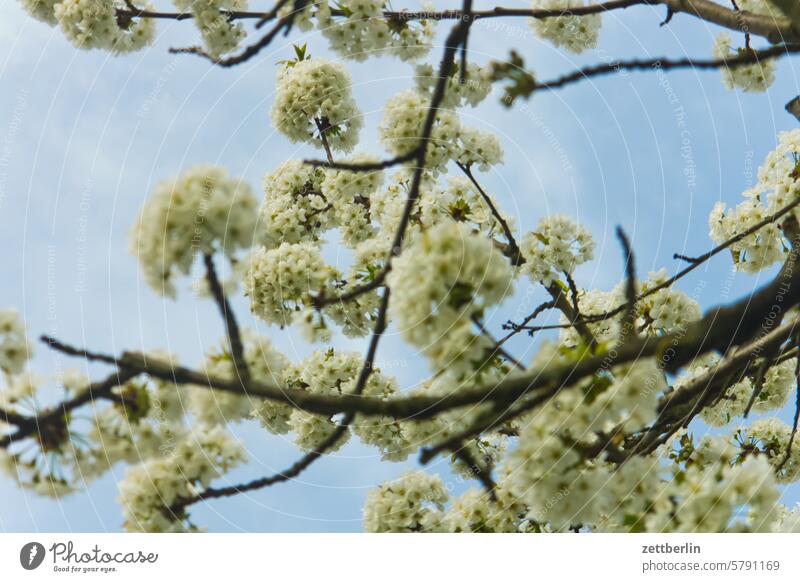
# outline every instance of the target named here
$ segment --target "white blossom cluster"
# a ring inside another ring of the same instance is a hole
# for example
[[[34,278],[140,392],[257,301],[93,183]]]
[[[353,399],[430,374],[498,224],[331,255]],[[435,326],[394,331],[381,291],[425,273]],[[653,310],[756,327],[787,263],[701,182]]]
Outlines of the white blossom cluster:
[[[800,443],[795,439],[787,457],[787,452],[792,428],[779,419],[767,417],[755,421],[744,430],[743,441],[739,444],[744,453],[752,454],[753,450],[764,453],[772,466],[780,470],[777,475],[778,482],[789,483],[800,480]]]
[[[231,21],[222,11],[239,11],[246,10],[247,4],[246,0],[173,0],[174,5],[183,12],[190,12],[193,16],[194,23],[200,32],[204,43],[206,52],[213,58],[218,58],[235,50],[247,34],[241,24]]]
[[[136,377],[113,390],[110,406],[98,399],[93,402],[93,415],[66,413],[53,422],[39,424],[33,434],[33,444],[5,449],[1,452],[2,469],[22,487],[44,496],[59,497],[73,492],[100,477],[118,462],[136,463],[164,451],[185,429],[182,424],[183,409],[176,386],[142,377]],[[23,416],[42,411],[41,399],[49,390],[51,384],[56,384],[65,398],[77,397],[89,387],[89,378],[82,371],[67,369],[50,378],[25,370],[8,377],[7,385],[0,388],[0,408]],[[162,361],[170,361],[166,355],[154,352],[151,356]],[[0,428],[4,432],[9,428],[0,422]]]
[[[250,247],[256,222],[256,201],[249,186],[241,180],[230,177],[225,169],[218,166],[200,165],[191,168],[181,175],[157,184],[152,195],[144,204],[137,222],[130,232],[130,252],[139,259],[145,280],[155,291],[171,297],[176,295],[174,279],[176,274],[188,275],[198,253],[211,254],[219,250],[230,258],[234,257],[237,250]]]
[[[0,469],[20,487],[30,490],[42,496],[57,497],[71,492],[75,489],[67,470],[73,458],[68,429],[69,416],[65,416],[63,420],[50,426],[38,427],[33,445],[13,452],[7,449],[0,449]],[[14,432],[13,425],[6,424],[3,412],[26,415],[39,409],[37,402],[42,390],[48,382],[48,378],[25,369],[18,374],[5,376],[4,381],[0,388],[0,430],[2,434]]]
[[[577,224],[565,215],[552,215],[541,220],[534,231],[525,234],[520,243],[520,249],[526,261],[523,270],[534,282],[542,282],[545,286],[560,278],[563,273],[572,274],[577,266],[590,260],[594,257],[595,242],[586,228]]]
[[[486,404],[456,408],[425,420],[410,418],[402,423],[404,434],[412,447],[417,448],[427,445],[433,445],[450,438],[471,426],[484,414],[490,411],[491,405]],[[409,394],[441,398],[455,395],[479,382],[485,385],[498,381],[508,376],[510,371],[507,365],[494,361],[484,363],[471,374],[462,373],[458,369],[445,371],[412,390]],[[506,452],[510,438],[496,430],[491,430],[471,439],[465,440],[461,448],[474,460],[475,466],[469,466],[460,455],[452,455],[450,459],[453,471],[466,479],[474,478],[478,470],[490,472]]]
[[[333,150],[348,152],[355,147],[363,121],[359,110],[352,96],[350,75],[342,65],[328,60],[308,58],[285,63],[278,71],[276,97],[271,110],[271,119],[274,126],[293,142],[310,143],[322,148],[324,138]]]
[[[380,451],[382,460],[393,461],[403,461],[417,449],[408,441],[407,428],[404,424],[391,417],[385,416],[369,416],[360,414],[355,417],[352,427],[352,431],[363,443],[375,447]],[[393,377],[384,374],[377,369],[370,374],[362,394],[366,397],[388,400],[399,393],[397,382]],[[356,378],[345,388],[348,393],[354,391]]]
[[[247,460],[241,444],[220,425],[191,432],[177,444],[172,454],[150,460],[127,470],[124,479],[119,483],[120,499],[125,517],[125,528],[131,531],[154,532],[175,532],[195,529],[188,520],[184,510],[178,507],[181,501],[191,498],[203,492],[213,480]]]
[[[296,160],[289,160],[264,176],[263,185],[265,195],[260,209],[257,236],[267,248],[273,248],[285,242],[290,244],[316,241],[319,234],[330,228],[329,203],[322,191],[321,185],[324,178],[323,171]]]
[[[364,523],[366,531],[375,533],[386,532],[418,532],[435,531],[440,528],[444,504],[449,500],[449,495],[441,478],[417,471],[408,473],[394,481],[386,483],[378,488],[369,492],[364,509]]]
[[[579,312],[586,317],[597,316],[610,312],[626,301],[623,286],[621,285],[610,291],[594,290],[580,290],[578,297]],[[610,344],[615,342],[620,338],[622,329],[620,324],[621,316],[602,319],[586,325],[596,340],[601,343]],[[562,330],[560,341],[567,346],[574,347],[582,344],[581,336],[575,328],[569,327]],[[568,319],[562,315],[561,322],[566,324]]]
[[[347,58],[361,62],[372,55],[394,55],[405,61],[415,60],[427,54],[431,47],[435,24],[428,20],[391,19],[383,17],[383,10],[386,4],[383,0],[353,0],[339,3],[308,2],[304,9],[294,17],[293,26],[305,31],[309,30],[316,24],[322,35],[328,40],[331,49]],[[59,24],[67,37],[76,47],[86,49],[97,48],[119,53],[139,50],[152,43],[155,36],[155,18],[147,16],[132,16],[126,13],[142,9],[152,11],[152,5],[139,6],[120,0],[19,0],[22,7],[34,18],[51,25]],[[172,0],[175,7],[183,13],[189,13],[202,38],[206,53],[215,60],[237,50],[246,35],[244,25],[229,18],[228,12],[247,10],[247,0]],[[293,9],[293,2],[287,2],[279,9],[279,16],[286,17]],[[332,8],[337,10],[335,17]]]
[[[469,62],[465,76],[462,80],[459,66],[454,65],[447,79],[447,83],[441,106],[447,108],[453,108],[466,106],[477,107],[492,91],[492,69],[488,67]],[[417,64],[414,69],[417,90],[430,98],[439,79],[439,72],[432,64]]]
[[[461,176],[448,176],[446,188],[428,193],[423,197],[420,203],[423,223],[432,224],[443,221],[447,217],[458,222],[463,222],[468,224],[475,230],[490,236],[498,235],[505,236],[499,220],[494,215],[488,203],[468,178]],[[515,224],[514,217],[505,214],[498,210],[508,226],[513,232]],[[499,205],[492,195],[487,193],[488,197],[495,208],[499,210]]]
[[[646,530],[651,531],[696,532],[763,532],[772,530],[780,514],[779,492],[774,475],[764,455],[754,456],[737,460],[738,455],[735,447],[723,437],[704,437],[700,444],[696,446],[687,463],[673,467],[673,477],[664,485],[662,497],[658,500],[664,505],[660,511],[650,511],[646,519]]]
[[[388,100],[384,107],[384,116],[379,129],[381,142],[389,152],[395,155],[405,155],[417,148],[421,139],[426,118],[429,110],[430,100],[428,96],[415,90],[407,90],[397,94]],[[440,168],[460,153],[458,142],[461,126],[458,116],[453,110],[438,109],[426,149],[426,165],[430,168]]]
[[[800,193],[800,173],[798,169],[798,157],[800,153],[800,130],[796,129],[778,134],[778,146],[768,154],[759,169],[757,183],[743,194],[746,199],[734,208],[727,208],[724,203],[718,202],[713,208],[709,217],[710,237],[720,244],[750,229],[794,201]],[[757,272],[784,260],[786,249],[790,246],[778,222],[770,222],[755,232],[729,246],[736,269],[745,272]],[[800,216],[796,208],[793,212],[795,217]]]
[[[328,350],[317,350],[299,364],[288,371],[286,375],[288,385],[306,390],[316,394],[334,396],[346,393],[354,378],[358,376],[362,360],[361,355],[357,353],[337,351],[332,348]],[[313,450],[336,430],[337,425],[332,419],[316,415],[300,410],[295,410],[291,414],[288,424],[295,437],[295,442],[302,450]],[[333,446],[327,450],[333,453],[348,441],[349,431]]]
[[[776,62],[772,59],[766,59],[749,64],[730,66],[721,69],[723,83],[727,89],[732,90],[738,88],[746,92],[764,92],[774,83]],[[733,49],[731,37],[728,33],[724,32],[718,35],[713,46],[712,53],[715,59],[727,60],[732,57],[741,56],[753,52],[753,49],[747,48]]]
[[[38,20],[51,25],[55,25],[59,22],[55,15],[55,7],[62,0],[19,0],[22,7],[29,15]]]
[[[797,363],[796,359],[791,359],[773,366],[766,370],[760,384],[759,391],[751,407],[754,412],[766,412],[782,408],[788,401],[790,392],[794,387],[796,382],[795,373]],[[735,418],[743,415],[756,389],[756,378],[747,377],[729,387],[716,403],[704,409],[701,414],[702,418],[711,426],[719,427],[727,425]],[[706,358],[705,361],[691,369],[686,377],[682,378],[678,385],[682,385],[697,375],[707,372],[719,357],[713,355]]]
[[[140,50],[153,42],[155,35],[155,28],[153,20],[117,16],[117,9],[140,9],[134,4],[127,4],[121,0],[20,0],[22,7],[34,18],[52,25],[58,24],[66,37],[72,44],[81,49],[103,49],[118,54]],[[142,9],[150,9],[150,5],[144,5]]]
[[[684,329],[691,323],[700,319],[701,315],[699,304],[681,291],[672,288],[666,287],[644,297],[637,302],[636,308],[641,322],[638,329],[648,332],[654,335],[659,332],[668,333],[677,333]],[[638,295],[643,295],[666,282],[668,278],[666,269],[662,269],[657,272],[650,272],[648,279],[638,288]]]
[[[519,445],[509,456],[509,464],[505,469],[510,489],[527,507],[529,520],[546,524],[560,532],[578,524],[591,524],[592,531],[675,531],[679,532],[768,531],[774,528],[777,517],[779,492],[765,456],[752,456],[737,463],[737,449],[723,438],[707,438],[697,447],[683,443],[687,450],[680,453],[669,443],[661,447],[656,455],[635,456],[618,467],[598,459],[585,459],[581,451],[592,443],[583,427],[590,427],[598,421],[584,409],[597,410],[595,400],[588,403],[596,387],[592,387],[583,403],[577,398],[577,406],[559,398],[536,412],[521,434]],[[668,475],[664,475],[664,457],[674,459]],[[613,400],[602,405],[614,407]]]
[[[529,524],[519,517],[525,509],[503,485],[497,486],[494,500],[484,491],[473,488],[454,499],[450,498],[446,484],[438,477],[417,471],[407,473],[399,478],[384,484],[368,494],[364,510],[364,525],[367,532],[432,532],[511,533],[529,531]],[[451,500],[449,507],[444,506]]]
[[[497,137],[490,132],[463,125],[455,110],[442,107],[437,110],[426,149],[426,167],[434,173],[441,171],[449,161],[454,160],[466,166],[477,165],[482,171],[486,171],[499,164],[503,163],[504,153]],[[406,155],[419,146],[430,105],[430,96],[418,90],[410,89],[399,93],[389,99],[384,108],[384,116],[379,128],[381,142],[390,153],[397,156]]]
[[[260,212],[257,234],[266,248],[273,248],[281,243],[318,242],[323,233],[334,228],[339,228],[343,244],[352,248],[374,235],[370,210],[370,198],[383,184],[383,172],[355,172],[343,170],[315,168],[296,160],[289,160],[264,177],[265,196]],[[374,160],[371,157],[356,154],[351,161],[356,164]]]
[[[394,55],[405,61],[412,60],[422,57],[430,50],[434,31],[433,23],[428,20],[413,21],[402,19],[388,19],[382,17],[383,10],[388,3],[384,0],[350,0],[334,3],[334,7],[344,12],[344,18],[333,17],[331,2],[325,0],[317,3],[315,15],[320,32],[328,39],[331,49],[347,58],[361,62],[371,56]]]
[[[251,311],[266,322],[284,326],[294,323],[314,326],[323,324],[314,321],[306,322],[307,309],[310,305],[311,298],[324,289],[328,280],[335,277],[335,273],[324,261],[317,246],[311,243],[282,243],[278,247],[268,250],[263,247],[256,248],[251,254],[244,282],[244,293],[250,299]]]
[[[398,257],[389,276],[389,285],[394,291],[390,310],[396,323],[408,342],[426,354],[435,370],[449,369],[458,376],[460,372],[470,372],[483,363],[481,352],[487,345],[485,337],[474,332],[474,318],[479,317],[489,308],[501,301],[510,290],[514,273],[509,262],[487,238],[473,234],[466,225],[451,222],[438,225],[423,233],[418,240]]]
[[[563,10],[564,16],[531,19],[531,24],[534,30],[540,37],[549,41],[557,47],[562,47],[573,53],[580,53],[592,48],[596,47],[602,22],[600,13],[578,16],[571,14],[570,9],[575,7],[587,5],[584,0],[533,0],[532,9]]]

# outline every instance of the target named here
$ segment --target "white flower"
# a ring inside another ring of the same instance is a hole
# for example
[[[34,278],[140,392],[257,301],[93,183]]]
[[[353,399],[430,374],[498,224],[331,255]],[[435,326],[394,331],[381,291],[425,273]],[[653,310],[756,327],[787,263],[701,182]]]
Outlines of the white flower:
[[[770,223],[752,234],[729,246],[736,269],[747,272],[758,272],[782,260],[784,256],[781,232],[776,224]],[[760,222],[767,216],[768,212],[758,197],[742,201],[735,209],[726,210],[725,204],[719,202],[714,206],[709,217],[710,236],[716,243],[720,244]]]
[[[775,76],[775,61],[771,59],[766,59],[749,64],[726,67],[721,68],[723,83],[728,90],[739,88],[746,92],[764,92],[773,84]],[[717,59],[726,59],[751,53],[753,49],[746,48],[733,51],[731,38],[728,33],[723,32],[718,35],[713,47],[712,54]]]
[[[461,142],[460,147],[461,150],[458,156],[458,161],[463,165],[468,166],[477,165],[481,171],[488,171],[494,166],[503,163],[504,153],[499,140],[494,134],[471,127],[462,126],[459,137]]]
[[[222,10],[235,11],[247,10],[247,0],[173,0],[174,5],[184,12],[191,12],[194,16],[193,20],[195,25],[201,33],[207,52],[212,58],[218,58],[235,50],[246,35],[246,31],[241,24],[229,20]]]
[[[229,177],[226,170],[220,167],[203,165],[191,168],[182,175],[158,184],[150,198],[145,202],[138,220],[130,232],[130,252],[138,257],[147,283],[158,292],[174,297],[176,292],[174,281],[176,273],[189,274],[197,253],[210,254],[220,250],[231,258],[237,250],[251,246],[255,222],[256,201],[249,186],[240,180]]]
[[[286,381],[289,387],[303,389],[316,394],[334,396],[348,392],[352,387],[352,380],[358,376],[361,365],[361,356],[357,353],[331,350],[317,350],[302,362],[286,372]],[[295,435],[295,443],[304,450],[310,450],[317,447],[337,429],[337,425],[331,419],[299,410],[292,411],[288,424],[291,430]],[[348,430],[328,452],[334,452],[344,445],[350,435]]]
[[[284,242],[293,243],[316,241],[319,234],[330,228],[329,203],[321,189],[324,172],[300,161],[292,160],[286,162],[264,177],[263,184],[265,195],[259,214],[258,235],[267,248],[273,248]]]
[[[117,0],[61,0],[54,8],[54,13],[64,34],[77,48],[88,49],[96,48],[109,50],[115,53],[124,53],[138,50],[152,43],[155,33],[154,19],[144,18],[120,20],[116,14],[117,8],[128,8],[124,3]]]
[[[58,21],[55,14],[55,6],[63,0],[20,0],[20,3],[24,10],[31,16],[36,19],[51,25],[55,25]]]
[[[244,283],[245,295],[250,298],[252,312],[264,321],[282,326],[289,325],[297,316],[302,314],[302,308],[310,305],[310,298],[322,290],[329,278],[333,278],[336,274],[323,260],[318,248],[310,243],[300,243],[296,244],[282,243],[279,247],[269,250],[258,248],[252,252]]]
[[[578,225],[568,217],[563,215],[552,215],[541,220],[535,230],[526,234],[519,245],[526,262],[521,269],[535,282],[541,282],[546,285],[559,278],[562,273],[572,274],[577,266],[594,258],[595,243],[587,229]]]
[[[346,2],[335,3],[334,6],[344,12],[344,16],[333,16],[330,2],[324,1],[318,3],[316,14],[319,30],[328,39],[331,49],[345,57],[361,62],[371,56],[395,55],[405,61],[415,59],[425,55],[429,51],[434,32],[433,23],[427,20],[414,21],[402,19],[388,21],[381,16],[386,2],[382,0],[350,0]]]
[[[292,141],[310,143],[322,148],[321,130],[332,150],[349,151],[355,147],[363,120],[351,92],[351,79],[345,68],[340,64],[322,59],[307,59],[286,64],[278,72],[276,98],[271,110],[271,120],[276,129]]]
[[[509,262],[489,240],[473,233],[466,225],[450,222],[436,226],[425,232],[396,259],[388,280],[392,293],[390,311],[407,341],[425,352],[436,370],[452,367],[465,370],[473,370],[485,361],[485,337],[474,335],[472,318],[480,315],[488,308],[500,302],[511,289],[513,271]]]
[[[531,24],[535,32],[541,37],[548,40],[558,47],[563,47],[572,53],[580,53],[588,49],[596,47],[601,25],[601,17],[600,13],[580,16],[570,14],[570,8],[587,5],[584,0],[533,0],[532,5],[533,9],[563,10],[564,16],[531,19]]]
[[[685,329],[691,323],[700,319],[701,315],[699,304],[684,293],[678,290],[670,288],[664,288],[638,301],[636,307],[642,322],[637,328],[654,332],[675,333]],[[659,271],[649,273],[648,280],[641,284],[638,290],[638,294],[643,294],[668,280],[666,268]],[[623,283],[618,290],[619,295],[624,296]]]
[[[414,532],[438,530],[443,516],[443,507],[449,496],[444,484],[438,476],[431,476],[418,471],[408,473],[394,481],[386,483],[369,492],[364,509],[364,527],[370,533],[388,532]]]
[[[779,419],[769,417],[755,421],[744,430],[744,442],[749,445],[754,445],[763,452],[772,467],[776,468],[783,464],[777,475],[778,482],[791,483],[800,479],[800,442],[795,438],[787,459],[786,454],[791,434],[791,428]]]
[[[390,98],[384,108],[384,116],[379,129],[381,142],[390,153],[398,156],[407,154],[419,146],[430,104],[430,98],[416,90],[406,90]],[[461,128],[458,116],[452,111],[445,109],[438,109],[426,151],[426,167],[435,169],[443,167],[449,160],[454,159],[461,153],[458,140]]]
[[[490,94],[492,87],[492,68],[474,64],[470,62],[467,67],[467,74],[462,82],[459,66],[454,66],[448,77],[445,93],[441,103],[442,107],[451,108],[467,105],[474,107],[481,103]],[[430,99],[439,79],[438,70],[429,64],[420,64],[415,67],[415,82],[418,90]]]
[[[790,391],[794,388],[796,381],[795,377],[796,359],[792,359],[769,368],[764,375],[760,391],[753,404],[752,410],[756,412],[765,412],[782,408],[787,403]],[[718,401],[703,410],[700,416],[711,425],[719,427],[727,425],[736,417],[743,415],[750,401],[755,390],[755,385],[749,376],[727,388]],[[709,368],[705,367],[698,371],[706,372]],[[687,381],[682,379],[681,384]]]

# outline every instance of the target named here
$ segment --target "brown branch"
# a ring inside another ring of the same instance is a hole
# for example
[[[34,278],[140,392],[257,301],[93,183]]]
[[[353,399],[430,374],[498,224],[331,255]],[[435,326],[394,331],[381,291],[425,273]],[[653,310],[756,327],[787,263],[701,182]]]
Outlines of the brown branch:
[[[637,59],[611,62],[583,67],[572,72],[549,81],[537,82],[532,86],[530,94],[543,90],[551,90],[558,89],[595,77],[625,71],[643,71],[670,70],[686,68],[696,70],[718,69],[724,67],[733,68],[755,63],[772,58],[779,58],[788,54],[800,52],[800,45],[794,44],[782,44],[758,50],[752,50],[735,56],[717,59],[694,59],[690,57],[678,59],[657,58],[651,59]]]
[[[238,324],[233,309],[225,295],[217,275],[212,256],[204,253],[204,262],[206,269],[206,277],[212,294],[224,321],[231,351],[235,372],[244,386],[249,385],[250,375]]]
[[[660,3],[665,5],[674,13],[685,13],[706,21],[734,31],[740,31],[745,28],[752,34],[764,37],[773,43],[777,43],[800,40],[800,29],[788,18],[776,18],[771,15],[763,14],[756,14],[746,11],[736,11],[709,0],[659,0]]]
[[[167,12],[142,9],[128,9],[116,8],[116,16],[123,18],[133,18],[163,20],[190,20],[196,18],[192,12]],[[240,11],[236,11],[220,9],[219,13],[224,16],[230,21],[238,20],[259,19],[270,16],[271,12]]]
[[[533,320],[539,315],[548,309],[555,308],[555,303],[552,299],[539,305],[527,316],[523,320],[521,324],[517,324],[510,320],[503,324],[503,328],[511,331],[506,335],[498,342],[499,346],[504,344],[513,337],[525,329],[528,323]]]
[[[386,169],[415,159],[419,156],[420,147],[415,148],[404,154],[378,162],[333,162],[326,160],[320,160],[306,159],[303,163],[316,167],[324,167],[330,169],[344,170],[356,172],[371,172]]]
[[[567,9],[531,9],[496,7],[491,9],[471,11],[472,21],[499,18],[526,18],[543,19],[566,16],[581,16],[597,14],[639,6],[665,5],[670,15],[683,13],[734,31],[748,30],[752,34],[764,37],[774,43],[800,39],[800,34],[789,18],[774,18],[769,15],[733,10],[708,0],[612,0],[607,2],[571,7]],[[454,10],[384,11],[383,18],[398,22],[420,20],[461,20],[465,14],[462,10]],[[161,12],[144,10],[117,9],[117,15],[122,17],[182,20],[192,19],[194,14],[183,12]],[[281,0],[270,12],[235,11],[220,11],[231,20],[259,19],[258,26],[276,17],[279,9],[288,2]],[[332,15],[336,17],[345,15],[341,10],[332,10]]]
[[[496,484],[491,475],[489,467],[482,467],[477,461],[469,450],[464,446],[454,452],[454,455],[467,465],[472,475],[481,482],[492,501],[497,501],[496,490]]]
[[[502,412],[493,411],[440,444],[423,450],[421,454],[421,462],[426,462],[445,450],[452,450],[465,440],[515,417],[555,395],[561,389],[601,370],[608,370],[620,363],[656,356],[663,371],[673,372],[703,354],[713,350],[725,353],[741,343],[748,343],[715,369],[712,379],[720,372],[725,377],[748,363],[753,355],[772,351],[793,334],[798,323],[797,319],[774,330],[764,322],[780,295],[784,311],[800,302],[800,277],[796,251],[792,251],[779,275],[769,284],[750,296],[734,304],[714,309],[682,332],[659,337],[649,337],[627,340],[611,353],[582,360],[562,371],[566,374],[552,382],[542,382],[543,376],[550,376],[553,371],[547,369],[520,376],[528,380],[528,390],[515,394],[519,397],[525,394],[533,394],[528,402]],[[660,422],[668,409],[682,409],[680,405],[690,404],[690,411],[682,414],[680,423],[671,425],[672,434],[700,411],[711,386],[707,375],[661,397],[658,410]],[[501,386],[495,386],[492,400],[497,404],[501,402],[515,402],[512,398],[496,398]],[[643,450],[650,452],[659,434],[650,434],[651,441]],[[515,383],[518,378],[509,378],[501,383],[504,389]],[[547,386],[551,389],[533,393],[532,387]]]
[[[334,160],[331,148],[327,138],[326,131],[330,128],[325,128],[321,120],[314,116],[313,120],[316,126],[329,164],[334,164]]]
[[[520,264],[521,254],[517,243],[506,220],[497,209],[491,198],[482,187],[473,174],[470,166],[457,162],[456,164],[472,183],[479,193],[489,208],[492,214],[501,226],[508,243],[507,255],[511,258],[514,264]]]
[[[555,307],[561,311],[570,323],[563,326],[566,327],[574,327],[584,341],[593,351],[597,343],[591,331],[586,324],[587,319],[582,317],[579,311],[574,308],[570,300],[568,300],[563,288],[557,282],[553,282],[545,288],[551,296]]]

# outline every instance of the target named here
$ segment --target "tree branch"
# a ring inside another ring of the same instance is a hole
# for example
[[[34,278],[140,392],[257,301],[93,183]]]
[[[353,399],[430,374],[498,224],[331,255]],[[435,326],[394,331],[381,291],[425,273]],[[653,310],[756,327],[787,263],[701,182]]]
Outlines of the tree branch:
[[[204,262],[206,269],[206,275],[211,292],[225,323],[226,331],[230,345],[235,372],[244,386],[249,385],[250,375],[238,324],[232,308],[225,295],[217,275],[212,256],[204,253]]]

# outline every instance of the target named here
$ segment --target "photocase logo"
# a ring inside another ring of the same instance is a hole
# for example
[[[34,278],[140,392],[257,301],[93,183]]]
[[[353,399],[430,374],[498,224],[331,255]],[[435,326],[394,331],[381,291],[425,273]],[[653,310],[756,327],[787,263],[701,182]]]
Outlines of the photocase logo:
[[[33,570],[40,566],[45,557],[45,549],[43,545],[37,542],[29,542],[23,546],[20,552],[20,562],[23,568],[27,570]]]

